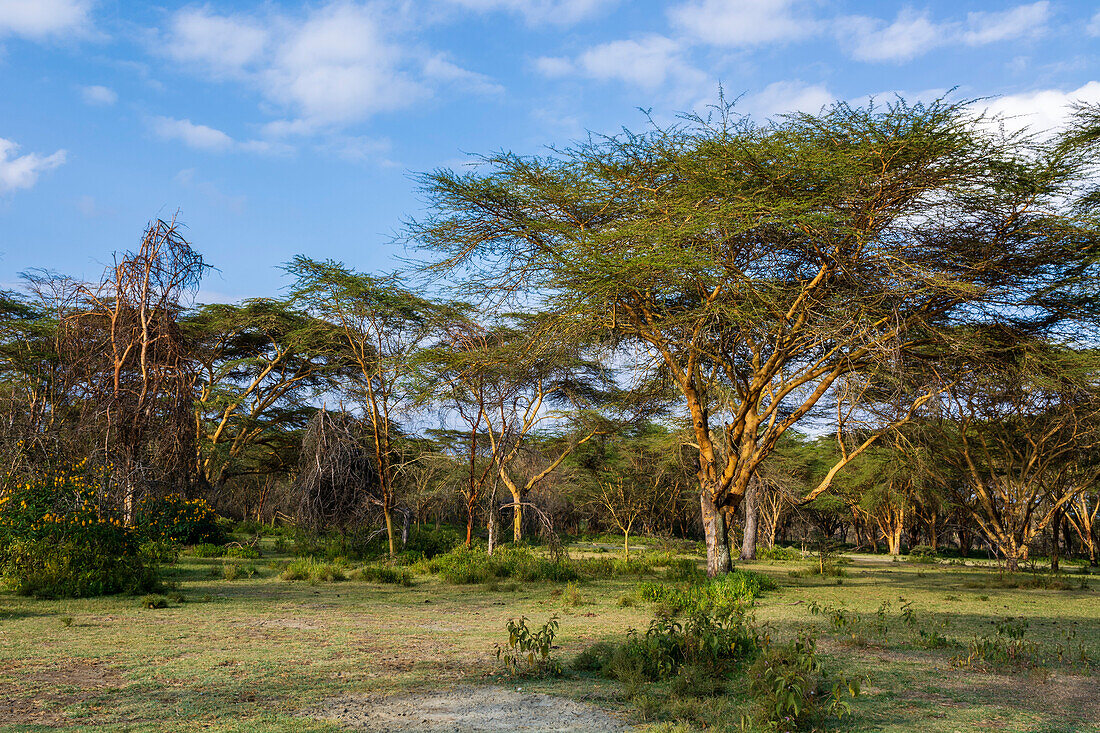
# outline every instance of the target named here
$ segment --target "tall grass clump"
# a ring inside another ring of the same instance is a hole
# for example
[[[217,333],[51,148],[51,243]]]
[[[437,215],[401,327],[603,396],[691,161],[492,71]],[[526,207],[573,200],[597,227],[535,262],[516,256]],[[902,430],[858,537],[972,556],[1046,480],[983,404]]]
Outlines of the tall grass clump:
[[[555,559],[538,555],[526,548],[500,547],[490,556],[481,548],[460,546],[447,553],[422,562],[418,567],[426,572],[439,575],[447,582],[453,584],[477,584],[499,579],[512,579],[520,581],[545,581],[566,582],[580,580],[580,575],[572,560],[564,557]]]
[[[766,575],[744,570],[736,570],[718,577],[681,585],[646,581],[638,584],[637,593],[644,600],[661,604],[676,615],[690,615],[700,613],[727,613],[753,601],[764,592],[776,588],[775,582]]]

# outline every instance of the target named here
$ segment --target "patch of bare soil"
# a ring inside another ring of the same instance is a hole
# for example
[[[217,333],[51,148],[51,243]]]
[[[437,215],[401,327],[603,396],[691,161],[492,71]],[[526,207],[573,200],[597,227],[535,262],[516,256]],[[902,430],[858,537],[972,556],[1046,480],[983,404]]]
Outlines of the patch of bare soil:
[[[0,674],[9,679],[0,680],[0,725],[36,725],[54,727],[66,727],[68,718],[58,708],[78,703],[95,696],[107,689],[120,687],[123,683],[122,678],[114,671],[96,662],[72,661],[50,669],[26,669],[13,665],[0,670]]]
[[[415,731],[419,733],[501,733],[508,731],[525,731],[533,733],[615,733],[628,730],[629,726],[597,707],[549,695],[526,692],[513,688],[463,685],[448,689],[387,696],[379,695],[354,695],[330,699],[321,707],[311,711],[311,715],[357,730],[370,731]]]

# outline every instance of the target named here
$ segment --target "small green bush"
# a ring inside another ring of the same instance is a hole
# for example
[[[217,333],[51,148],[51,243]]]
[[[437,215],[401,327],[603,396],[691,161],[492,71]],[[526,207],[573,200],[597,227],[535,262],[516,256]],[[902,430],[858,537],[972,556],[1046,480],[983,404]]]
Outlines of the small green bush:
[[[643,582],[638,585],[637,592],[640,598],[647,601],[666,604],[675,614],[714,613],[728,613],[749,603],[766,591],[776,588],[774,581],[766,575],[740,569],[715,578],[692,583],[682,587],[663,583]]]
[[[211,543],[199,543],[190,548],[189,554],[199,558],[217,558],[225,556],[227,551],[224,546]]]
[[[510,676],[519,677],[536,677],[561,676],[562,668],[559,661],[550,655],[559,624],[555,614],[541,628],[533,629],[528,626],[526,616],[516,620],[509,620],[505,626],[510,636],[505,646],[498,644],[494,647],[496,656]]]
[[[757,555],[758,559],[769,561],[793,561],[802,559],[802,552],[796,548],[775,545],[771,547],[758,548]]]
[[[343,569],[336,564],[327,562],[321,562],[311,558],[307,558],[290,563],[279,576],[284,580],[293,581],[307,581],[311,583],[344,581],[347,577]]]
[[[383,565],[367,565],[350,572],[347,577],[351,580],[359,580],[369,582],[407,586],[413,586],[413,573],[406,568]]]
[[[938,554],[936,550],[930,546],[926,545],[919,545],[911,548],[907,557],[908,562],[923,563],[932,563],[936,562],[938,558]]]
[[[580,576],[572,562],[566,558],[556,560],[538,555],[526,548],[499,547],[491,557],[481,548],[468,548],[462,545],[445,554],[423,562],[417,565],[427,572],[440,575],[446,582],[454,584],[481,584],[493,579],[512,579],[523,582],[540,581],[550,581],[565,582],[578,580]]]
[[[705,578],[705,572],[699,568],[698,564],[695,560],[686,558],[672,560],[669,564],[665,576],[669,581],[698,581]]]
[[[141,600],[141,607],[148,609],[162,609],[168,607],[168,600],[165,596],[156,594],[145,595]]]

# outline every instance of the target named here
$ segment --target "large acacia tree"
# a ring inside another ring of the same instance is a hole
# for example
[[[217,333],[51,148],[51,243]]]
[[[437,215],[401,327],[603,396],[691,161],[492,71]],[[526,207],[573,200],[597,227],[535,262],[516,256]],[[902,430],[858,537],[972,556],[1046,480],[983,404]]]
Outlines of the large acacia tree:
[[[723,514],[739,505],[758,467],[785,432],[840,395],[857,403],[865,393],[894,408],[877,430],[844,451],[809,497],[825,492],[838,471],[885,432],[903,423],[941,388],[933,379],[914,383],[898,372],[944,339],[944,326],[1028,307],[1034,281],[1059,278],[1064,260],[1097,240],[1096,227],[1070,207],[1089,168],[1082,147],[1007,137],[979,120],[962,104],[909,105],[901,101],[887,107],[838,104],[815,115],[799,114],[758,124],[722,109],[714,122],[696,117],[671,128],[586,141],[538,158],[505,153],[485,157],[471,172],[435,171],[421,178],[431,213],[411,226],[411,236],[434,254],[433,271],[490,300],[513,297],[549,312],[564,333],[593,333],[618,341],[636,366],[660,372],[677,387],[694,433],[701,507],[708,545],[708,573],[724,572],[731,566]],[[836,415],[859,415],[850,405]]]

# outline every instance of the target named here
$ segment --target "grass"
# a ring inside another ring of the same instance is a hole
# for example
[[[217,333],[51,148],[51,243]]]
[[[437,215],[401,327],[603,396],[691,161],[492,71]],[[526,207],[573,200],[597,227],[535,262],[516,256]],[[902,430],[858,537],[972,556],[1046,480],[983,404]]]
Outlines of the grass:
[[[174,590],[189,600],[150,612],[133,597],[44,601],[0,593],[0,694],[8,702],[0,713],[0,731],[65,729],[108,731],[337,731],[337,727],[302,714],[325,698],[350,693],[389,692],[483,680],[496,669],[492,644],[504,641],[504,622],[524,615],[539,625],[555,613],[561,617],[555,652],[568,661],[593,643],[622,641],[626,628],[646,628],[653,612],[648,602],[633,603],[639,579],[628,576],[577,581],[569,596],[566,583],[451,584],[436,575],[417,574],[411,587],[349,573],[345,582],[327,582],[328,568],[316,568],[317,583],[287,581],[271,570],[228,581],[223,578],[224,559],[186,556],[169,571]],[[1083,590],[1076,574],[1064,574],[1068,588],[1014,586],[994,569],[938,564],[916,566],[857,555],[841,585],[828,576],[791,576],[792,562],[761,562],[739,566],[770,576],[778,586],[756,600],[755,617],[776,638],[792,638],[800,627],[812,626],[820,632],[819,651],[830,666],[846,674],[867,674],[869,679],[842,729],[940,733],[1000,730],[1039,733],[1096,731],[1100,713],[1100,674],[1056,657],[1056,649],[1082,643],[1100,657],[1100,578]],[[676,721],[712,714],[732,723],[747,701],[736,683],[726,696],[693,702],[661,688],[644,700],[632,698],[622,684],[571,671],[564,678],[527,683],[525,689],[586,699],[639,722],[643,713],[662,730],[694,730]],[[1034,666],[965,668],[954,662],[973,640],[996,634],[997,623],[1026,621],[1026,636],[1041,654]],[[811,603],[860,616],[859,626],[836,626],[826,613],[811,614]],[[875,628],[884,602],[890,603],[884,636]],[[947,640],[922,642],[918,627]],[[286,561],[265,545],[263,555],[276,563]],[[904,603],[915,622],[906,624]]]

